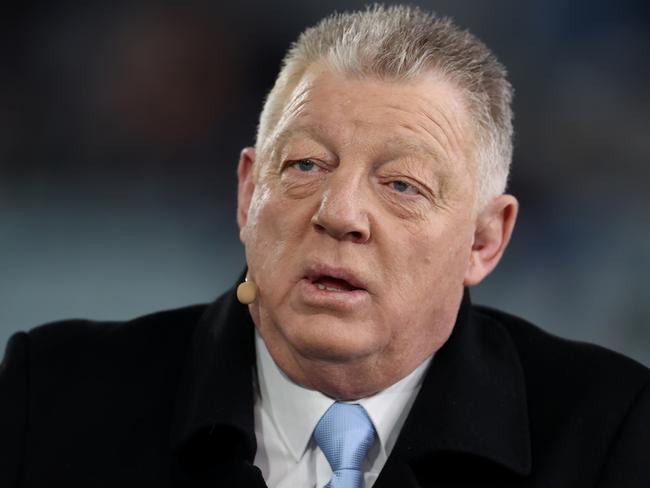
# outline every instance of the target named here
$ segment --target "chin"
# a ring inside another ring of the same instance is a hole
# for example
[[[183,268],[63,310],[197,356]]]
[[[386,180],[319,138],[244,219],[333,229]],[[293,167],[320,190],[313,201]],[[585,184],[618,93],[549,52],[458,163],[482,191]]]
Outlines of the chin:
[[[324,314],[292,318],[285,322],[284,335],[294,351],[306,359],[338,363],[344,363],[362,360],[372,355],[384,347],[380,332],[376,327],[364,321],[357,321]]]
[[[352,402],[360,399],[369,397],[377,393],[380,390],[370,389],[365,381],[352,380],[347,384],[343,384],[339,379],[335,382],[330,382],[319,385],[316,389],[322,393],[338,401],[347,401]]]

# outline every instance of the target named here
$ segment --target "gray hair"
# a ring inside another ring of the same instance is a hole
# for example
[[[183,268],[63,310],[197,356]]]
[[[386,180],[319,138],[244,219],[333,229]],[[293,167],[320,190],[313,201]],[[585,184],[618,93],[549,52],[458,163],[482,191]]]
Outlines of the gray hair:
[[[472,34],[455,26],[450,19],[438,17],[416,7],[398,6],[385,7],[376,5],[363,11],[331,15],[304,31],[286,54],[276,82],[266,99],[258,127],[256,146],[260,152],[280,118],[286,102],[307,69],[316,62],[322,62],[335,71],[352,76],[371,76],[389,80],[412,80],[433,69],[461,90],[470,112],[474,141],[471,163],[475,166],[477,190],[477,208],[482,208],[489,200],[505,191],[512,157],[512,88],[506,77],[506,70],[486,46]]]

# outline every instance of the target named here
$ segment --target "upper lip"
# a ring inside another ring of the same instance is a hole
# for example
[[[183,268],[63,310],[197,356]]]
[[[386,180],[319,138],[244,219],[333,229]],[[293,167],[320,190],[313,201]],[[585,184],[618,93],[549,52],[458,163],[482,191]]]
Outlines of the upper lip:
[[[359,289],[367,290],[367,285],[365,281],[349,269],[342,267],[331,266],[319,263],[308,266],[306,271],[305,278],[313,282],[325,276],[347,281],[352,287]]]

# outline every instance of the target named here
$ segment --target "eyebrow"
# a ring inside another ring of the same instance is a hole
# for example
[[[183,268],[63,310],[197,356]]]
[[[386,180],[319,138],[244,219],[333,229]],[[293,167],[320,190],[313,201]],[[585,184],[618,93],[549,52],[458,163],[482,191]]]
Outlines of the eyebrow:
[[[327,131],[326,130],[307,125],[299,126],[295,128],[286,128],[279,133],[276,138],[275,145],[279,148],[285,145],[289,139],[303,135],[319,143],[323,144],[327,144],[327,137],[322,134]]]
[[[386,140],[385,143],[391,152],[400,156],[404,156],[415,155],[421,157],[423,156],[428,159],[432,158],[437,163],[446,168],[452,163],[446,153],[435,146],[426,142],[420,141],[414,141],[406,140],[402,137],[395,136]]]

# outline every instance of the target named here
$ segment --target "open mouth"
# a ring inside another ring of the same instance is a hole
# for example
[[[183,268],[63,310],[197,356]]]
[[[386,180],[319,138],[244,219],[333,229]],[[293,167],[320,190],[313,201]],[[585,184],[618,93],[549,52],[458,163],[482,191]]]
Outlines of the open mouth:
[[[322,276],[317,279],[311,282],[320,290],[335,292],[347,292],[349,291],[358,290],[359,288],[353,286],[347,281],[343,279],[336,278],[329,276]]]
[[[345,269],[325,267],[319,267],[319,269],[313,269],[309,270],[305,279],[309,281],[313,286],[322,291],[335,292],[341,293],[359,291],[367,291],[364,283],[353,274]]]
[[[368,289],[368,284],[361,278],[347,268],[330,266],[319,263],[308,266],[300,282],[299,291],[299,298],[304,305],[318,309],[346,313],[356,313],[369,302],[371,295]]]

